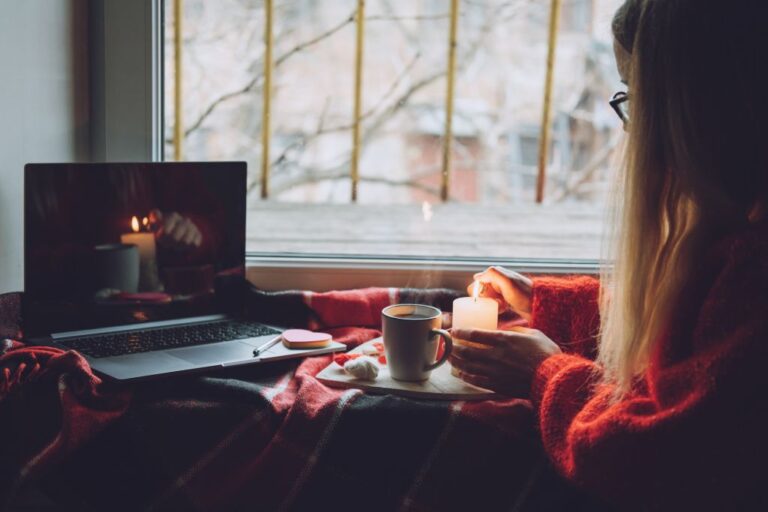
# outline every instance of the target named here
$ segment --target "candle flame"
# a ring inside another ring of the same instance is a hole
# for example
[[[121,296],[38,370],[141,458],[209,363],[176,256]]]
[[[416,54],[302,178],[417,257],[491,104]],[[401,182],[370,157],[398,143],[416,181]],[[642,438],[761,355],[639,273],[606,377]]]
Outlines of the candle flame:
[[[433,211],[431,203],[425,200],[422,204],[422,211],[423,217],[426,222],[430,222],[431,219],[433,215]]]
[[[145,227],[147,227],[149,225],[149,221],[148,217],[143,217],[142,221],[142,225]]]
[[[131,222],[131,227],[134,233],[135,232],[139,232],[140,227],[139,224],[138,218],[135,216],[133,216]]]
[[[474,283],[472,295],[476,301],[479,296],[481,288],[481,284],[480,281],[476,280],[475,279]]]

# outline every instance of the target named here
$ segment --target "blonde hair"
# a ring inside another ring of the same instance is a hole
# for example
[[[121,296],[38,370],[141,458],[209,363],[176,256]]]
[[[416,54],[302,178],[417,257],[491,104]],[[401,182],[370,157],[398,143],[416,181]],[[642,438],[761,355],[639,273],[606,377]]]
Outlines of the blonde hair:
[[[669,328],[688,284],[693,281],[700,255],[718,238],[749,222],[751,212],[766,201],[767,142],[761,142],[762,124],[768,120],[767,100],[750,101],[750,94],[762,94],[768,84],[765,67],[768,57],[760,20],[764,20],[768,10],[764,1],[738,0],[729,4],[725,15],[721,3],[696,0],[628,0],[617,14],[613,26],[616,39],[631,55],[629,70],[630,120],[624,166],[618,178],[613,237],[615,241],[609,264],[604,266],[601,305],[602,324],[598,359],[605,371],[605,379],[616,384],[619,395],[628,391],[648,367],[659,340]]]

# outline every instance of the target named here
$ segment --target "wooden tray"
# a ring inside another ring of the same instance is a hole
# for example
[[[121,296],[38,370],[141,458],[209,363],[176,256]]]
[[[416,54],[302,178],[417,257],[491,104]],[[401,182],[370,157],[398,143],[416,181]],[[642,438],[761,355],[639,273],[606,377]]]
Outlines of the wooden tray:
[[[377,363],[379,367],[379,374],[377,379],[372,381],[357,379],[347,373],[337,363],[333,362],[316,376],[318,380],[331,387],[342,388],[358,388],[372,393],[383,394],[394,394],[414,398],[440,400],[484,400],[496,397],[494,392],[469,384],[452,375],[450,363],[446,363],[432,372],[429,380],[422,382],[407,382],[394,380],[390,375],[388,366]],[[382,338],[378,338],[350,351],[350,353],[362,353],[364,347],[375,342],[382,342]]]

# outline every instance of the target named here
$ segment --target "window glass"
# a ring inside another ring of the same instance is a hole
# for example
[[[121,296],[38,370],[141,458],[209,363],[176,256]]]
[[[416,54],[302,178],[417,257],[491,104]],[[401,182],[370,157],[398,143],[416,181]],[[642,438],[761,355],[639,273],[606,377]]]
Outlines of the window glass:
[[[248,251],[261,253],[336,254],[359,256],[411,256],[433,258],[501,258],[596,259],[599,255],[605,199],[618,162],[618,148],[622,140],[621,124],[606,101],[621,87],[613,61],[610,18],[622,0],[563,0],[558,33],[543,203],[536,202],[551,1],[539,0],[460,0],[458,4],[449,173],[445,179],[446,118],[452,1],[367,0],[364,18],[357,197],[352,201],[353,126],[354,122],[357,0],[273,0],[273,57],[267,198],[262,190],[264,76],[266,3],[262,0],[182,0],[181,76],[175,77],[174,1],[165,0],[165,85],[166,159],[174,156],[175,80],[181,83],[182,160],[244,160],[248,162]],[[448,201],[440,197],[444,182],[448,187]]]

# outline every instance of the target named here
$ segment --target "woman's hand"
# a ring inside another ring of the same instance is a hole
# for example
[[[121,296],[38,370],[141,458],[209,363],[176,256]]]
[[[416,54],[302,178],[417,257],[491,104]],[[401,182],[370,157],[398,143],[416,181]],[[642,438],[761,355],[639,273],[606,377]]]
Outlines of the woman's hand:
[[[474,279],[484,285],[479,296],[495,299],[499,304],[502,311],[508,308],[527,320],[531,318],[531,301],[533,282],[528,278],[518,273],[499,266],[495,266],[475,275]],[[468,293],[472,296],[474,283],[468,287]]]
[[[202,234],[199,229],[192,220],[175,212],[164,213],[159,210],[153,210],[150,215],[153,225],[158,226],[156,233],[157,239],[159,244],[175,249],[199,248],[203,241]]]
[[[529,397],[533,376],[540,363],[549,357],[562,352],[556,344],[540,331],[522,327],[517,327],[510,331],[502,331],[463,329],[453,329],[452,334],[456,342],[449,360],[461,379],[467,382],[505,395],[524,398]],[[464,340],[476,344],[472,345],[462,344],[459,340]]]

